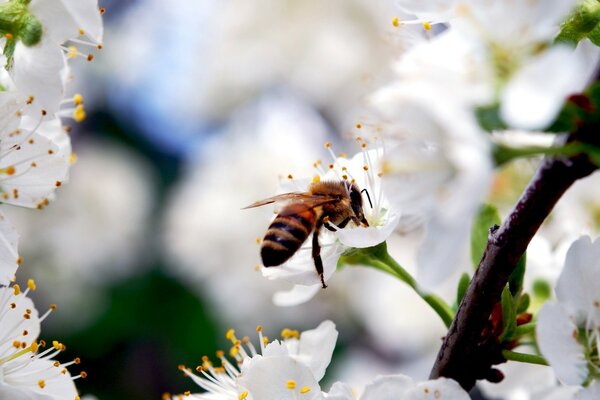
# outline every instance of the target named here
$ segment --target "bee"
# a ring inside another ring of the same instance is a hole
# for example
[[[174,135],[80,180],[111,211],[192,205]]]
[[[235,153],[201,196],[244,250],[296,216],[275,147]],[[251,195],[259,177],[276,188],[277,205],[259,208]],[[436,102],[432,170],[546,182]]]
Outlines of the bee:
[[[369,226],[363,211],[362,193],[356,184],[341,180],[333,181],[314,182],[309,187],[308,192],[294,192],[277,195],[254,203],[244,208],[245,209],[281,202],[285,203],[269,226],[262,242],[261,251],[262,262],[265,267],[279,266],[292,257],[312,233],[312,255],[316,271],[320,278],[323,288],[327,287],[324,280],[323,271],[323,264],[320,254],[319,234],[322,227],[334,232],[339,228],[344,228],[351,222],[357,226]]]

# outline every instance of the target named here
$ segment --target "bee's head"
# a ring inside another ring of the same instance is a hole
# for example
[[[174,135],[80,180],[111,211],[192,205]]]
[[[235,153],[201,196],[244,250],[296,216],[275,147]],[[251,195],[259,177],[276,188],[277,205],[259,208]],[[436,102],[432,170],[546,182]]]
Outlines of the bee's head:
[[[352,184],[349,189],[351,207],[356,218],[354,222],[358,225],[362,224],[363,226],[368,227],[369,225],[364,215],[363,208],[363,202],[361,192],[356,184]]]

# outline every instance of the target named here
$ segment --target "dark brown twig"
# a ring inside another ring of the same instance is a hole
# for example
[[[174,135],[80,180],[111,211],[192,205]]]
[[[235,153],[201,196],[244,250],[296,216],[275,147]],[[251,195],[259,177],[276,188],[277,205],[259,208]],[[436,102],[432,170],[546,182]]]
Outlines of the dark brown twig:
[[[500,299],[501,293],[518,261],[524,253],[530,241],[562,195],[575,181],[594,172],[597,168],[586,155],[581,154],[571,157],[555,157],[544,160],[508,217],[501,226],[490,229],[488,243],[478,268],[461,303],[456,316],[445,338],[430,375],[431,379],[443,376],[452,378],[460,383],[467,390],[473,387],[477,379],[490,379],[494,377],[493,365],[503,361],[498,356],[500,349],[496,342],[485,332],[493,309]],[[584,127],[569,136],[568,141],[580,141],[598,146],[600,126],[595,125]]]

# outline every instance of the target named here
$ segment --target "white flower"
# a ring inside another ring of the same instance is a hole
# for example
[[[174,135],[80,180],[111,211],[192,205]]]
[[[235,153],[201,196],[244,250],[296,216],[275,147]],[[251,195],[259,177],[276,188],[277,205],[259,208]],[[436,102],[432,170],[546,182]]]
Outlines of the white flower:
[[[401,76],[421,77],[428,81],[443,79],[449,81],[454,98],[466,97],[476,105],[486,105],[495,101],[500,101],[502,119],[511,126],[524,129],[535,129],[544,128],[550,124],[569,94],[582,90],[592,74],[600,53],[597,48],[586,41],[582,42],[576,50],[564,45],[553,45],[552,41],[558,32],[560,24],[577,3],[573,0],[559,2],[552,0],[537,0],[524,2],[516,0],[504,1],[496,0],[449,2],[441,5],[436,2],[418,2],[405,0],[400,3],[403,10],[414,13],[421,21],[446,22],[450,25],[448,31],[433,38],[430,43],[422,43],[410,51],[398,64],[397,69]]]
[[[54,191],[67,179],[71,153],[70,141],[63,129],[58,119],[46,121],[44,115],[36,120],[21,116],[20,107],[11,93],[0,93],[0,124],[0,199],[3,203],[32,208],[42,208],[46,206]]]
[[[336,157],[327,143],[327,147],[334,161],[328,165],[326,171],[318,161],[315,165],[319,174],[314,179],[319,182],[336,181],[354,182],[360,190],[367,190],[363,196],[363,211],[369,227],[357,227],[350,224],[343,229],[337,229],[334,233],[322,227],[319,234],[319,242],[323,264],[323,281],[327,282],[335,272],[339,258],[348,248],[364,248],[374,246],[385,241],[398,225],[401,216],[399,210],[391,206],[383,189],[381,177],[382,160],[386,149],[380,145],[368,150],[367,142],[361,142],[363,150],[351,158]],[[315,269],[315,262],[312,256],[312,233],[297,252],[287,261],[279,266],[262,268],[263,275],[269,279],[281,279],[295,285],[291,291],[277,293],[274,297],[275,304],[283,306],[296,305],[311,299],[322,286],[322,281]],[[292,180],[283,187],[283,192],[308,192],[310,184],[305,180]]]
[[[467,392],[463,390],[457,382],[451,379],[443,378],[421,382],[414,382],[410,377],[403,375],[389,375],[385,376],[378,376],[366,387],[364,393],[360,396],[359,400],[424,400],[428,399],[435,400],[439,399],[448,400],[469,400],[470,398]],[[348,385],[336,383],[326,397],[329,400],[358,400]]]
[[[4,36],[0,44],[14,49],[12,60],[8,61],[9,71],[21,101],[32,100],[31,113],[38,114],[43,108],[52,115],[57,111],[64,93],[64,81],[66,73],[66,55],[72,57],[80,54],[75,46],[63,47],[64,42],[70,40],[74,43],[95,46],[100,44],[103,32],[102,21],[96,0],[61,0],[55,1],[33,0],[28,4],[11,0],[5,1],[1,4],[7,6],[3,11],[13,10],[12,18],[27,18],[28,23],[18,31],[9,32],[11,38]],[[81,40],[86,37],[93,42]],[[85,55],[89,60],[93,57]]]
[[[372,98],[372,103],[382,116],[385,124],[382,134],[388,143],[393,142],[393,146],[386,154],[385,166],[386,192],[391,202],[405,213],[420,215],[426,219],[426,236],[420,248],[418,259],[418,282],[426,287],[440,283],[459,267],[459,259],[466,246],[470,223],[489,188],[492,176],[492,165],[489,142],[479,129],[472,115],[433,86],[421,84],[397,84],[377,91]]]
[[[194,394],[192,398],[211,400],[259,400],[263,399],[294,400],[310,400],[323,398],[318,383],[322,378],[331,359],[338,333],[332,321],[324,321],[317,328],[302,332],[286,329],[282,332],[283,340],[275,340],[269,343],[262,333],[262,327],[257,328],[259,334],[260,350],[258,352],[247,337],[238,341],[233,330],[228,331],[226,336],[234,344],[229,354],[236,360],[238,367],[226,359],[223,352],[217,353],[223,367],[216,367],[205,357],[197,375],[185,367],[179,367],[186,375],[190,376],[195,383],[206,391],[206,393]]]
[[[553,368],[559,380],[565,384],[582,385],[590,376],[595,378],[600,370],[600,362],[592,355],[597,354],[599,342],[600,314],[600,293],[597,286],[600,276],[600,240],[591,241],[590,237],[584,236],[573,243],[566,256],[565,265],[556,285],[557,302],[545,304],[539,312],[537,330],[537,339],[540,350]]]
[[[73,382],[77,377],[71,377],[66,367],[77,362],[62,363],[51,359],[63,350],[65,346],[55,341],[48,349],[43,350],[41,344],[37,339],[40,333],[40,323],[51,312],[52,308],[45,314],[40,317],[32,301],[26,296],[30,289],[35,289],[35,284],[30,280],[26,292],[21,292],[18,286],[0,288],[0,336],[1,340],[0,345],[0,398],[19,400],[72,400],[77,398],[77,391]]]

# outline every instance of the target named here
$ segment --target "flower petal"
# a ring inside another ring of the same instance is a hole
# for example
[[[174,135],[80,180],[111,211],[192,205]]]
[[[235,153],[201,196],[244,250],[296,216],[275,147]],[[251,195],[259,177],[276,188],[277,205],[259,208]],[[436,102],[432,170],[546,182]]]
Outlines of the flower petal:
[[[83,30],[88,37],[98,43],[102,43],[103,27],[102,20],[98,5],[98,0],[62,0],[62,2],[74,20],[78,24],[77,28]]]
[[[305,303],[311,299],[322,289],[321,284],[309,285],[311,286],[303,285],[295,285],[291,290],[287,291],[282,291],[276,292],[273,296],[273,303],[278,306],[285,307],[289,306],[293,306]]]
[[[0,175],[0,193],[2,202],[10,204],[33,208],[43,208],[57,187],[61,185],[68,177],[70,149],[70,142],[59,137],[60,146],[47,136],[54,137],[60,134],[65,135],[61,128],[49,123],[42,124],[33,134],[24,129],[17,135],[5,137],[0,144],[0,152],[2,156],[0,160],[0,168],[12,168],[12,173]],[[53,131],[59,129],[59,134]],[[44,135],[45,130],[49,136]]]
[[[14,64],[10,71],[13,80],[18,91],[22,96],[23,102],[30,96],[35,100],[23,111],[33,116],[39,117],[43,109],[51,115],[58,111],[59,106],[64,94],[64,83],[61,75],[66,66],[65,58],[60,48],[48,38],[42,38],[41,42],[34,46],[26,47],[19,41],[16,46],[14,56]]]
[[[444,378],[440,378],[428,381],[417,384],[415,388],[411,390],[408,399],[418,399],[429,400],[433,399],[448,400],[471,400],[468,394],[455,380]]]
[[[342,229],[337,231],[336,234],[339,240],[348,247],[361,248],[371,247],[383,242],[391,235],[397,226],[400,220],[400,215],[397,214],[390,217],[390,218],[383,226],[371,227],[360,227],[352,229]]]
[[[14,227],[2,213],[0,213],[0,285],[3,285],[7,286],[12,280],[18,267],[19,256],[18,253],[18,243],[19,235]],[[0,288],[1,290],[5,288]]]
[[[574,395],[574,400],[596,400],[600,398],[600,383],[596,379],[588,388],[583,388],[578,392]]]
[[[579,385],[584,381],[588,374],[587,365],[583,352],[583,348],[578,341],[578,333],[577,327],[567,312],[560,304],[552,303],[546,303],[539,312],[536,332],[537,342],[542,353],[554,370],[559,380],[566,384]]]
[[[396,399],[406,399],[405,395],[414,387],[414,383],[412,379],[403,375],[389,375],[387,376],[379,376],[374,379],[373,382],[367,385],[363,394],[360,400],[373,400]]]
[[[322,322],[317,328],[302,332],[300,338],[297,359],[309,367],[313,373],[316,380],[320,381],[324,375],[326,369],[330,362],[337,339],[338,335],[335,325],[332,321],[327,320]]]
[[[240,393],[245,389],[249,392],[254,400],[265,399],[290,400],[296,400],[300,398],[304,400],[315,400],[323,398],[320,388],[311,371],[307,366],[300,362],[289,357],[254,357],[246,362],[243,368],[242,373],[238,379],[238,389]],[[293,381],[293,389],[289,388],[290,381]],[[299,393],[302,389],[305,392],[301,398]]]
[[[326,399],[331,400],[355,400],[358,398],[354,394],[353,389],[348,384],[340,382],[335,382],[326,396]]]
[[[567,253],[563,270],[558,280],[556,287],[557,299],[566,306],[571,315],[576,316],[576,323],[580,326],[584,326],[587,320],[591,318],[595,322],[596,326],[600,326],[600,293],[597,285],[600,280],[600,240],[596,239],[593,243],[590,237],[584,236],[574,242],[569,249]]]
[[[512,78],[507,85],[502,96],[501,107],[501,117],[512,127],[532,130],[546,128],[553,120],[564,103],[568,95],[582,90],[589,77],[586,73],[588,69],[585,55],[567,46],[554,46],[522,67]]]
[[[292,258],[280,266],[274,267],[263,267],[261,270],[263,275],[269,279],[282,279],[291,283],[296,284],[309,286],[321,284],[320,277],[316,272],[312,255],[312,247],[309,240],[296,253]],[[332,276],[336,269],[339,258],[345,249],[344,246],[334,242],[322,240],[328,233],[323,231],[319,237],[321,245],[321,257],[323,262],[324,276],[325,282]]]

